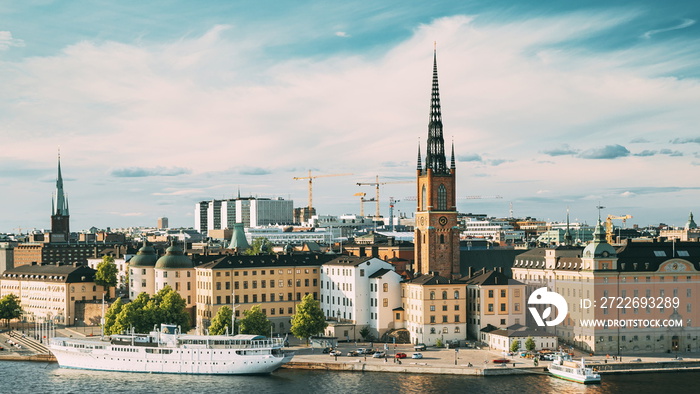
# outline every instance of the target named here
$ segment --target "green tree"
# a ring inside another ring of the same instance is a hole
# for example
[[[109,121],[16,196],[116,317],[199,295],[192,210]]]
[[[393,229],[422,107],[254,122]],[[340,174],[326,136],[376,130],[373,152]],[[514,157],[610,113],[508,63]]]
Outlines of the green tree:
[[[271,331],[271,322],[263,312],[260,305],[255,305],[249,310],[243,311],[243,318],[239,320],[240,334],[260,335],[267,336]]]
[[[104,255],[101,262],[97,265],[97,271],[95,275],[95,283],[103,287],[106,293],[108,288],[109,287],[115,287],[117,283],[117,277],[118,269],[116,265],[112,256]]]
[[[300,339],[306,339],[308,346],[308,341],[309,337],[323,332],[327,325],[323,311],[321,310],[319,302],[313,299],[312,294],[307,294],[297,306],[296,311],[291,320],[291,331],[294,336]]]
[[[0,300],[0,320],[5,320],[5,325],[9,327],[10,320],[20,318],[22,314],[22,310],[20,302],[19,297],[13,294],[8,294],[1,299]]]
[[[273,245],[270,240],[264,237],[255,238],[250,246],[251,247],[242,253],[248,255],[271,254]]]
[[[513,340],[515,341],[511,342],[510,351],[514,353],[519,351],[520,347],[520,341],[518,340]]]
[[[115,300],[115,302],[106,310],[104,318],[104,335],[118,334],[119,332],[111,331],[116,322],[117,316],[123,308],[123,304],[120,297]]]
[[[367,341],[372,339],[370,330],[368,326],[364,326],[364,327],[360,329],[359,333],[363,339],[363,340]]]
[[[210,325],[208,329],[210,335],[221,335],[225,334],[228,327],[230,333],[235,333],[236,331],[231,329],[233,314],[233,310],[228,306],[224,305],[219,309],[217,313],[212,320]],[[239,321],[235,321],[235,325],[238,326]]]
[[[525,342],[525,348],[529,351],[534,351],[536,347],[536,345],[534,340],[532,337],[528,337],[526,341]]]
[[[162,323],[175,324],[181,327],[182,332],[190,331],[191,325],[189,315],[186,309],[186,301],[168,285],[151,297],[145,292],[140,293],[133,301],[122,305],[120,301],[114,303],[106,313],[105,330],[106,335],[130,331],[132,327],[137,333],[145,333],[149,332]]]

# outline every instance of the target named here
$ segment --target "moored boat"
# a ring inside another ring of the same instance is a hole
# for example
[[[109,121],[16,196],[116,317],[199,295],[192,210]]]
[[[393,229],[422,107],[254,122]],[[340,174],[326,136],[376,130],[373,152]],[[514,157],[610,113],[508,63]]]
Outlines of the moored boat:
[[[294,353],[283,350],[284,338],[269,338],[253,335],[189,335],[180,333],[177,326],[162,324],[160,330],[155,330],[147,334],[113,335],[104,339],[91,339],[56,337],[51,340],[49,347],[61,367],[82,369],[129,372],[192,374],[269,374],[292,359]]]
[[[563,379],[580,383],[599,383],[601,379],[600,375],[594,371],[591,367],[586,366],[585,361],[583,358],[579,361],[574,361],[568,353],[557,353],[555,357],[548,369],[553,376]]]

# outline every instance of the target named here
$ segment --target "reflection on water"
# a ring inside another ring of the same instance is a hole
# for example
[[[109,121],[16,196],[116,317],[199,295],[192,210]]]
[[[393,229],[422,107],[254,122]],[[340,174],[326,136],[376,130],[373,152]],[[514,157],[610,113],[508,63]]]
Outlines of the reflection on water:
[[[698,392],[697,385],[700,380],[700,372],[620,375],[604,375],[602,384],[595,385],[584,385],[542,375],[529,375],[494,377],[459,376],[445,375],[425,375],[289,370],[281,370],[269,376],[224,376],[145,374],[74,370],[58,368],[56,364],[21,362],[0,362],[0,393],[74,393],[97,392],[125,393],[160,392],[177,393],[214,392],[289,393],[311,394],[316,393],[457,393],[465,394],[480,393],[631,393],[636,394],[661,392],[674,394]]]

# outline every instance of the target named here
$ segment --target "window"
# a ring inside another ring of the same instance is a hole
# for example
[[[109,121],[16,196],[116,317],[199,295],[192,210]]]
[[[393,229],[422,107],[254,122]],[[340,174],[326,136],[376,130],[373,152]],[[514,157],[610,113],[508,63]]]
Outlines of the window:
[[[455,323],[459,323],[460,321],[460,316],[458,315],[454,315],[454,319]]]
[[[494,311],[493,308],[493,304],[489,303],[491,304],[488,304],[488,312],[492,312]]]
[[[435,298],[435,293],[436,292],[432,291],[430,293],[430,300],[434,300]]]
[[[388,283],[384,283],[383,286],[383,292],[388,292]]]
[[[459,291],[455,291],[454,294],[454,299],[459,299]]]
[[[430,311],[435,311],[435,305],[430,305]]]
[[[488,298],[493,298],[494,294],[493,290],[488,290]]]
[[[444,185],[442,184],[438,186],[437,201],[437,210],[443,211],[447,210],[447,191]]]
[[[423,185],[421,192],[421,210],[424,211],[426,210],[427,196],[427,190],[425,185]]]
[[[502,297],[506,297],[506,290],[504,289],[503,288],[500,292],[500,296]]]
[[[442,299],[445,300],[447,299],[447,291],[443,291],[442,294]]]
[[[506,305],[505,303],[501,303],[500,306],[500,311],[505,312],[506,310]]]
[[[383,301],[383,307],[388,307],[388,298],[384,298]]]
[[[365,273],[365,270],[364,269],[360,269],[360,277],[364,277]]]
[[[435,317],[436,316],[432,315],[430,317],[430,323],[434,323],[436,322]]]

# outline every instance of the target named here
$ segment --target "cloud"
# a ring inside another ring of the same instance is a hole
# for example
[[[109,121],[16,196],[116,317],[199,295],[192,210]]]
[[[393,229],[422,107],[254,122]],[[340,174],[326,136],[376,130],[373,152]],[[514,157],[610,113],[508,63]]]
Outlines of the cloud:
[[[491,160],[488,160],[487,163],[493,166],[498,166],[501,164],[506,163],[513,162],[513,160],[501,159],[495,159]]]
[[[693,138],[676,138],[672,140],[669,141],[670,143],[675,144],[700,143],[700,137],[695,137]]]
[[[638,153],[632,155],[634,156],[645,157],[648,157],[656,155],[659,152],[655,150],[644,150]]]
[[[616,144],[617,145],[608,145],[601,148],[589,149],[580,153],[578,157],[586,159],[613,159],[621,157],[625,157],[630,155],[630,151],[624,147],[620,145]]]
[[[0,31],[0,50],[6,50],[12,47],[24,47],[25,45],[23,40],[14,38],[12,37],[12,33],[8,31]]]
[[[388,168],[407,167],[411,165],[408,161],[394,162],[396,161],[387,161],[381,163],[381,166],[384,167]]]
[[[696,21],[691,19],[684,19],[680,24],[667,28],[650,30],[644,33],[642,37],[646,39],[650,39],[652,35],[665,32],[682,29],[689,27],[695,24]]]
[[[351,37],[348,33],[341,31],[337,31],[336,33],[335,31],[335,36],[340,37],[347,38]]]
[[[580,150],[570,148],[568,144],[564,144],[559,148],[541,151],[541,153],[546,154],[550,156],[556,156],[573,155],[577,154]]]
[[[243,167],[238,170],[239,175],[267,175],[272,173],[271,171],[263,168],[257,167]]]
[[[682,156],[685,155],[681,152],[676,150],[677,151],[670,150],[672,149],[665,149],[667,148],[659,150],[660,155],[661,154],[678,157],[678,156]]]
[[[649,143],[650,141],[645,138],[641,137],[637,137],[639,138],[635,138],[631,140],[630,139],[630,143]]]
[[[622,193],[621,192],[620,196],[625,198],[632,197],[636,196],[636,193],[630,191],[626,191]]]
[[[481,162],[483,161],[481,156],[477,154],[469,154],[465,155],[457,155],[457,160],[461,162]]]
[[[177,189],[177,190],[162,192],[156,192],[152,193],[152,195],[159,196],[178,196],[183,195],[202,194],[204,191],[201,189]]]
[[[130,167],[113,169],[109,174],[115,177],[139,177],[162,176],[176,176],[191,173],[191,170],[185,168],[175,167],[167,168],[158,166],[160,167],[147,168],[141,167]]]

